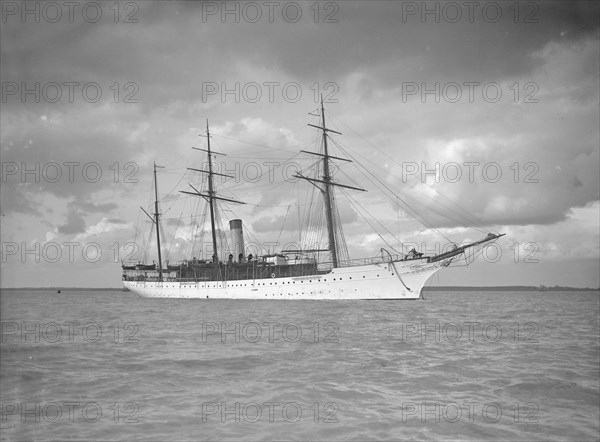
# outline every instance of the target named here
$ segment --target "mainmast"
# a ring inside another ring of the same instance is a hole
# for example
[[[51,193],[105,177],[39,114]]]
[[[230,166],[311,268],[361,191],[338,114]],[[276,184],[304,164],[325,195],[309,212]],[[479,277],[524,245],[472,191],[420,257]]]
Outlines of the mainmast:
[[[208,174],[208,194],[203,194],[191,184],[188,185],[196,192],[182,191],[179,192],[202,197],[209,203],[210,213],[213,250],[213,255],[212,257],[213,263],[218,264],[218,254],[216,230],[215,217],[216,208],[215,205],[215,200],[221,200],[234,203],[246,204],[242,202],[217,196],[214,186],[213,177],[215,175],[231,178],[234,176],[218,173],[213,171],[212,159],[212,155],[220,155],[225,156],[225,154],[211,151],[209,125],[207,119],[206,127],[207,149],[202,149],[193,147],[193,149],[207,152],[208,158],[208,170],[205,170],[193,168],[186,168],[189,170]]]
[[[332,181],[330,174],[330,168],[329,163],[330,159],[340,160],[350,162],[350,160],[329,155],[328,150],[328,137],[327,132],[332,132],[341,135],[341,133],[327,128],[326,126],[323,99],[321,95],[321,126],[310,124],[308,125],[322,130],[322,134],[324,150],[324,154],[302,150],[302,152],[323,157],[323,180],[305,177],[297,173],[295,176],[306,180],[314,184],[316,182],[324,185],[322,189],[316,185],[324,194],[326,218],[328,234],[328,249],[331,253],[332,257],[332,263],[334,268],[339,267],[338,247],[336,243],[335,227],[334,222],[333,186],[337,186],[361,191],[365,191],[365,189],[339,184]]]
[[[158,263],[159,281],[162,281],[162,260],[161,253],[159,219],[158,197],[157,180],[157,170],[156,172],[157,167],[154,161],[154,167],[153,172],[154,170],[155,204],[155,214],[154,212],[155,219],[157,240],[158,258]]]
[[[218,256],[216,236],[215,220],[214,209],[214,198],[213,179],[212,160],[210,142],[210,135],[208,121],[207,119],[207,135],[206,133],[207,139],[208,165],[208,192],[209,198],[208,198],[210,209],[211,227],[213,247],[213,263],[218,263]]]

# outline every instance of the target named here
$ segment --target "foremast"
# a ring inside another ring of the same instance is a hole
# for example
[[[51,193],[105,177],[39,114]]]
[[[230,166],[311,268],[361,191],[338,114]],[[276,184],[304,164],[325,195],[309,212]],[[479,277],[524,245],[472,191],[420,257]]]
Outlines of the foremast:
[[[321,99],[321,111],[322,131],[322,135],[324,150],[324,164],[323,169],[324,173],[323,178],[325,182],[325,193],[324,197],[325,201],[326,216],[329,242],[329,249],[332,255],[333,267],[337,269],[338,265],[337,248],[334,227],[333,221],[331,179],[329,168],[329,160],[325,116],[323,102]]]
[[[330,159],[334,159],[348,162],[352,161],[347,159],[329,155],[328,148],[328,131],[340,135],[342,134],[326,127],[325,114],[323,100],[321,95],[320,109],[321,113],[321,126],[310,124],[307,125],[321,130],[322,134],[324,154],[302,150],[302,152],[323,157],[323,174],[322,179],[310,178],[297,173],[295,176],[308,181],[315,185],[322,192],[324,197],[326,221],[328,234],[328,250],[331,254],[333,267],[336,268],[340,265],[338,253],[338,246],[336,238],[336,228],[334,220],[335,215],[334,210],[334,186],[342,187],[362,191],[367,191],[364,189],[340,184],[333,181],[330,174]],[[323,188],[320,187],[314,183],[322,184]]]

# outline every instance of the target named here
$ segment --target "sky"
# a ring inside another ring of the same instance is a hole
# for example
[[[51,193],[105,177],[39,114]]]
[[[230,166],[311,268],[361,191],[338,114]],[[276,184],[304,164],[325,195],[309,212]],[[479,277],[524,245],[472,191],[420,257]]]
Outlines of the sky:
[[[367,189],[366,193],[346,189],[335,194],[351,258],[377,256],[382,248],[398,250],[411,246],[428,253],[484,237],[489,231],[507,234],[467,266],[444,269],[432,279],[431,285],[557,285],[599,288],[600,249],[599,12],[597,1],[461,2],[346,1],[330,2],[180,2],[176,1],[74,2],[1,1],[0,66],[2,97],[0,108],[2,287],[119,287],[122,260],[142,257],[151,224],[139,206],[152,213],[152,163],[158,164],[160,208],[164,223],[165,253],[171,261],[188,257],[196,223],[183,214],[199,202],[182,198],[179,192],[200,181],[187,167],[202,168],[205,160],[194,147],[204,148],[207,119],[210,125],[212,149],[227,155],[216,157],[216,169],[234,177],[216,182],[222,195],[248,204],[226,206],[222,219],[242,218],[248,241],[272,251],[298,240],[299,218],[309,210],[301,201],[310,185],[292,178],[295,171],[310,167],[316,158],[298,151],[318,149],[315,112],[322,94],[328,126],[343,135],[331,134],[330,155],[353,159],[353,163],[334,161],[334,180]]]

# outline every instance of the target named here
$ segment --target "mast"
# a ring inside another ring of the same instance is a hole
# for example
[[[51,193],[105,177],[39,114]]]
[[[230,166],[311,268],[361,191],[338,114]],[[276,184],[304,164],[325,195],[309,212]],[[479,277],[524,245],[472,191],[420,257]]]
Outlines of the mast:
[[[207,140],[208,162],[208,190],[210,211],[211,225],[212,238],[213,246],[213,262],[218,264],[218,258],[217,245],[215,224],[214,207],[213,173],[212,168],[212,163],[210,141],[210,135],[209,131],[208,118],[207,121]]]
[[[155,204],[155,211],[154,215],[155,219],[157,240],[158,258],[158,263],[159,281],[162,281],[162,260],[161,253],[159,221],[158,195],[157,184],[157,170],[156,172],[157,167],[154,161],[154,170]]]
[[[332,203],[331,178],[329,168],[329,160],[326,129],[324,109],[322,95],[321,97],[322,134],[324,146],[324,173],[323,177],[325,192],[325,197],[326,215],[329,243],[329,249],[332,255],[333,267],[338,268],[338,259],[333,220]]]
[[[329,244],[328,249],[332,254],[333,268],[339,267],[338,252],[336,241],[334,221],[333,186],[336,186],[361,191],[365,191],[365,189],[354,187],[333,182],[330,175],[329,160],[332,158],[338,160],[352,162],[349,159],[332,156],[328,154],[327,132],[332,132],[341,135],[341,133],[333,130],[326,127],[323,99],[321,95],[321,126],[310,124],[307,125],[322,130],[322,134],[324,146],[324,154],[302,150],[302,152],[322,157],[324,165],[323,175],[323,179],[310,178],[297,173],[293,176],[309,181],[319,189],[324,195],[328,237]],[[324,185],[324,189],[321,188],[314,183],[319,183]]]
[[[208,194],[203,194],[191,184],[188,185],[194,190],[194,192],[184,191],[180,191],[180,193],[203,197],[209,204],[212,236],[213,250],[213,263],[218,264],[218,255],[215,220],[215,201],[219,200],[233,203],[246,204],[242,202],[217,196],[214,187],[213,176],[216,175],[229,178],[233,178],[233,176],[215,172],[213,170],[212,159],[212,155],[221,155],[225,156],[225,154],[211,151],[209,125],[207,119],[207,131],[206,135],[207,139],[207,149],[192,147],[193,149],[207,152],[208,158],[208,170],[187,167],[188,170],[204,173],[208,175]]]

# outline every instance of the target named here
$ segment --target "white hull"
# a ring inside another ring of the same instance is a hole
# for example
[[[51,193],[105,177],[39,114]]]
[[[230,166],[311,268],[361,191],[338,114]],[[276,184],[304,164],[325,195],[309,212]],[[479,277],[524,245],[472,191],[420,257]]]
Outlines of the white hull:
[[[143,297],[164,298],[253,299],[330,300],[387,299],[419,299],[423,285],[442,267],[448,265],[451,259],[433,263],[417,260],[386,262],[374,264],[337,268],[326,274],[305,276],[262,279],[233,280],[224,282],[210,281],[187,282],[173,281],[123,281],[123,285],[133,292]]]

